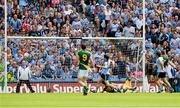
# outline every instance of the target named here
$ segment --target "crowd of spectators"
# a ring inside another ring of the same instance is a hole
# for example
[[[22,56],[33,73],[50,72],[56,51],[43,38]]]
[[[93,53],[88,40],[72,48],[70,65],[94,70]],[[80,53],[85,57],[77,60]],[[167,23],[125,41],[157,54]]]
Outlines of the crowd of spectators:
[[[143,31],[142,33],[143,19],[142,0],[8,0],[8,35],[17,36],[27,36],[70,37],[118,37],[122,36],[129,37],[142,37]],[[178,73],[179,69],[180,59],[180,23],[179,19],[180,11],[180,0],[146,0],[146,7],[145,11],[146,15],[146,20],[145,25],[146,31],[145,35],[146,41],[145,45],[146,49],[146,71],[148,75],[152,75],[155,70],[154,66],[156,61],[156,52],[160,50],[164,55],[168,56],[169,60],[175,64],[177,69],[172,69]],[[10,57],[13,58],[17,56],[18,52],[23,55],[27,55],[32,56],[31,61],[30,59],[32,65],[35,64],[35,59],[40,59],[45,56],[34,58],[36,53],[34,50],[35,49],[40,51],[38,53],[45,49],[38,45],[32,45],[37,42],[30,40],[18,40],[14,41],[14,43],[12,39],[9,43],[9,51],[12,53]],[[56,45],[55,51],[47,49],[46,53],[56,57],[59,52],[60,54],[59,59],[62,61],[67,62],[66,55],[70,57],[71,50],[79,49],[80,41],[76,41],[77,47],[72,48],[68,49],[63,47],[71,46],[71,41],[73,40],[68,40],[67,42],[47,41],[43,41],[33,40],[39,42],[46,46],[45,44]],[[69,63],[64,63],[69,67],[63,66],[63,63],[59,64],[57,63],[59,67],[64,68],[63,71],[67,73],[67,71],[71,69],[72,66],[66,64],[73,63],[74,56],[72,56]],[[51,63],[47,60],[54,57],[50,57],[46,56],[39,64],[46,62],[46,64]],[[34,70],[37,69],[40,74],[40,70],[44,70],[46,66],[41,66],[37,67],[33,66]],[[24,45],[16,44],[18,42],[28,42],[27,49]],[[23,59],[21,57],[16,60],[10,59],[17,65],[19,60]],[[109,41],[111,44],[104,45],[103,50],[107,48],[111,45],[114,45]],[[132,41],[131,49],[136,48],[136,44]],[[121,57],[124,61],[129,59],[127,56],[125,57]],[[121,53],[121,52],[116,51],[111,54]],[[1,28],[2,37],[4,31]],[[59,47],[60,52],[56,51]],[[4,24],[0,23],[0,27]],[[21,53],[25,51],[29,53]],[[50,64],[49,67],[53,67]],[[49,71],[43,71],[48,73]],[[123,53],[124,56],[127,54]],[[122,65],[124,63],[119,63]],[[127,47],[126,45],[123,47]],[[134,51],[130,51],[131,53]],[[40,54],[43,55],[44,53]]]
[[[156,71],[155,64],[156,66],[156,53],[157,51],[161,51],[163,55],[167,57],[170,63],[171,62],[175,65],[176,69],[171,66],[167,68],[167,72],[169,70],[168,74],[169,78],[180,77],[180,73],[177,72],[180,70],[180,19],[180,8],[179,10],[180,4],[180,0],[149,0],[147,1],[146,2],[146,11],[145,9],[146,15],[146,32],[145,36],[146,40],[146,46],[145,44],[146,50],[146,61],[147,65],[146,70],[147,74],[151,76],[150,80],[151,78],[152,80],[152,76],[154,76]],[[174,71],[177,74],[173,74]]]
[[[2,0],[0,0],[0,83],[2,81],[4,73],[4,1]]]
[[[116,65],[115,68],[112,69],[115,75],[116,76],[112,76],[112,80],[117,80],[118,82],[121,78],[125,78],[127,77],[127,73],[125,72],[130,72],[140,78],[142,77],[142,64],[137,66],[137,56],[138,42],[134,42],[134,43],[130,41],[119,42],[116,40],[76,40],[78,39],[70,40],[44,40],[18,39],[11,39],[8,43],[8,49],[7,53],[8,61],[8,73],[14,74],[14,78],[16,79],[17,69],[23,59],[26,59],[28,63],[31,67],[33,79],[37,81],[42,80],[48,80],[48,79],[57,81],[61,80],[66,81],[72,81],[77,79],[77,70],[75,70],[74,65],[75,59],[76,61],[76,56],[77,52],[81,49],[81,42],[86,43],[88,51],[91,52],[92,57],[94,60],[94,64],[104,65],[103,64],[104,53],[105,54],[109,54],[111,59],[115,61]],[[94,74],[90,71],[90,79],[94,81],[99,77],[98,74]]]
[[[4,41],[5,43],[4,38],[4,32],[5,34],[4,27],[5,27],[4,22],[4,1],[2,0],[0,0],[0,63],[4,63],[4,58],[3,60],[4,56],[4,52],[3,54],[4,50]]]
[[[122,36],[131,37],[142,37],[142,28],[143,24],[142,9],[142,0],[8,0],[8,35],[17,36],[42,36],[55,37],[53,36],[62,37],[118,37]]]

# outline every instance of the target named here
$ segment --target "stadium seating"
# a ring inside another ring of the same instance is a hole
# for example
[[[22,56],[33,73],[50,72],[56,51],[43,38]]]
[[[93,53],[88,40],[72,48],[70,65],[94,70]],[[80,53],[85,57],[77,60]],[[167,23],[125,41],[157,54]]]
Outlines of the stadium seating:
[[[77,79],[77,70],[74,70],[74,62],[76,57],[76,53],[78,50],[78,40],[75,40],[73,46],[68,44],[70,40],[41,40],[35,39],[37,40],[19,39],[13,39],[7,42],[10,46],[8,49],[8,60],[10,60],[9,64],[8,65],[8,73],[14,73],[14,76],[13,76],[16,80],[18,66],[21,64],[22,57],[28,60],[28,65],[31,66],[32,76],[33,80],[40,81],[48,80],[49,81],[73,81]],[[125,68],[129,65],[131,69],[132,72],[135,72],[136,67],[134,67],[136,63],[137,62],[132,62],[132,56],[122,52],[120,52],[124,50],[118,48],[119,44],[119,41],[118,43],[114,40],[109,40],[103,41],[108,44],[106,44],[99,46],[95,46],[102,43],[99,41],[95,40],[91,40],[86,43],[90,43],[86,46],[91,46],[91,49],[87,49],[92,51],[92,58],[94,59],[94,63],[97,64],[103,65],[103,57],[105,53],[104,52],[110,54],[110,58],[115,61],[116,65],[112,70],[116,77],[111,77],[112,82],[113,81],[119,81],[123,78],[127,77]],[[90,80],[91,78],[94,82],[94,77],[98,77],[96,75],[92,74]],[[126,61],[125,63],[126,58],[131,58],[127,65]],[[17,44],[16,41],[20,41]],[[119,53],[119,56],[115,55]],[[109,48],[105,47],[108,46]]]
[[[54,0],[57,2],[52,2],[53,0],[13,0],[8,0],[8,35],[13,36],[20,36],[24,37],[29,36],[58,37],[113,37],[117,36],[119,37],[123,36],[128,37],[142,37],[143,32],[142,27],[143,22],[142,17],[142,0],[85,0],[82,2],[79,0]],[[41,40],[33,39],[35,40],[23,39],[10,39],[8,42],[8,73],[13,73],[13,76],[16,80],[16,75],[17,67],[23,58],[27,58],[32,68],[34,74],[33,81],[42,81],[46,80],[51,81],[71,81],[76,80],[78,74],[70,71],[72,66],[65,66],[74,61],[75,53],[79,47],[80,42],[77,40],[63,40]],[[170,59],[175,65],[179,66],[180,50],[180,31],[179,8],[180,4],[179,0],[169,0],[169,2],[164,2],[164,0],[150,0],[146,2],[146,35],[146,58],[148,62],[146,66],[146,73],[149,75],[153,71],[151,63],[155,63],[157,51],[165,51],[166,54],[170,54]],[[122,63],[129,57],[130,61],[129,65],[135,73],[135,64],[133,61],[133,57],[138,55],[137,50],[136,42],[131,41],[127,44],[121,43],[119,44],[108,41],[107,42],[101,41],[96,41],[90,42],[93,50],[93,54],[98,56],[97,63],[99,61],[104,53],[110,52],[111,54],[115,54],[113,51],[113,46],[117,47],[114,51],[121,54],[125,57],[121,61],[118,57],[112,58],[118,64],[113,70],[119,77],[112,77],[112,81],[118,81],[122,78],[126,78],[127,74],[125,70],[126,65]],[[1,43],[4,49],[4,23],[2,5],[0,7],[0,27],[1,31],[0,33]],[[50,62],[51,73],[51,78],[43,79],[42,74],[47,62]],[[62,77],[59,79],[54,78],[56,72],[55,72],[58,62],[62,67]],[[141,77],[142,75],[138,73],[137,76]],[[95,81],[96,76],[92,77]],[[68,59],[68,55],[70,55],[70,59]],[[99,54],[100,51],[103,54]],[[141,71],[143,69],[137,69]]]

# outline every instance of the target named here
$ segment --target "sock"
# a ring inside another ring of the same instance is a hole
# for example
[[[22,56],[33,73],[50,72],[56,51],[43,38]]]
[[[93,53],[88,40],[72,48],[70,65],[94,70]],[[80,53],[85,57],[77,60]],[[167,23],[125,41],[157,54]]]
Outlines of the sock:
[[[159,91],[163,91],[163,87],[161,87],[163,86],[159,87]]]
[[[87,86],[83,86],[84,89],[88,89],[88,87]]]
[[[162,84],[164,87],[168,87],[168,85],[164,83]]]

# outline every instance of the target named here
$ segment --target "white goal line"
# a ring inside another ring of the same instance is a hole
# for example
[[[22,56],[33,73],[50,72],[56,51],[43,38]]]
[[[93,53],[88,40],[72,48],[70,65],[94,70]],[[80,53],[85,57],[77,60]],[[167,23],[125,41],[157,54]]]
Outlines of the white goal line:
[[[23,36],[7,36],[8,39],[88,39],[95,40],[99,39],[112,40],[143,40],[143,37],[44,37],[38,36],[40,37],[28,36],[29,37]]]

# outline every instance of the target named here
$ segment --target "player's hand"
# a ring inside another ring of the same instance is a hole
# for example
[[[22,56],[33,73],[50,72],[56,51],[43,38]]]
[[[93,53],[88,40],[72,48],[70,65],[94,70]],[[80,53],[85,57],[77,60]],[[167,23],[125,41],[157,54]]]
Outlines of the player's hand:
[[[96,68],[92,68],[92,71],[93,73],[97,73],[97,69]]]
[[[95,63],[94,67],[96,68],[97,66]]]
[[[167,71],[165,69],[161,69],[165,72]]]
[[[75,66],[74,69],[76,71],[78,71],[78,67]]]
[[[110,71],[110,74],[113,75],[113,73],[114,72]]]

